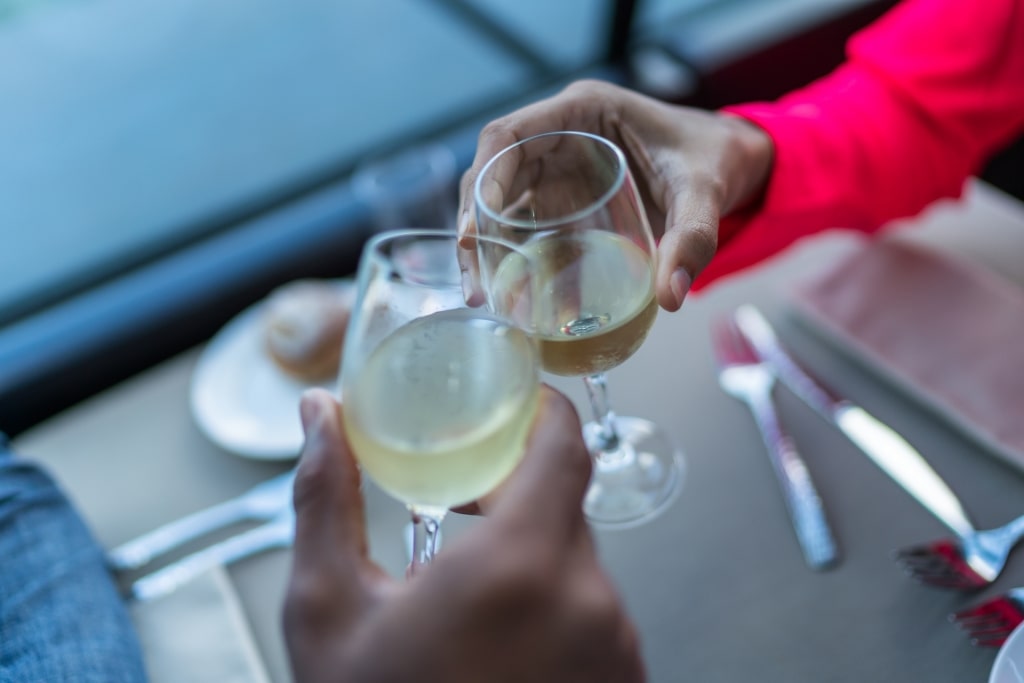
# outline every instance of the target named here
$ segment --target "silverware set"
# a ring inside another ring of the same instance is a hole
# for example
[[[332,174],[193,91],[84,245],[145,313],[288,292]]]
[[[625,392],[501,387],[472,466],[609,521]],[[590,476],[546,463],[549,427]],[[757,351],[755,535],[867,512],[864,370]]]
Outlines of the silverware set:
[[[803,498],[813,500],[819,525],[825,525],[821,502],[791,441],[785,435],[771,405],[771,392],[777,378],[827,421],[833,424],[876,464],[954,533],[953,537],[896,551],[895,558],[908,576],[926,585],[969,592],[992,585],[1005,567],[1010,551],[1024,538],[1024,515],[995,530],[976,530],[955,493],[910,443],[870,413],[831,392],[795,361],[782,346],[766,318],[753,306],[743,305],[732,315],[714,322],[712,329],[713,350],[719,369],[719,382],[726,392],[746,402],[754,414],[773,462],[789,462],[802,482]],[[999,646],[1024,619],[1024,588],[1017,588],[949,617],[968,633],[976,646]],[[798,537],[807,536],[806,524],[794,513],[793,494],[788,490],[797,488],[794,483],[782,483]],[[805,555],[811,567],[829,566],[816,564],[804,545]]]
[[[125,591],[132,600],[146,601],[167,595],[196,576],[217,565],[226,565],[265,551],[291,545],[294,534],[294,516],[292,506],[292,489],[296,472],[292,470],[258,485],[238,497],[197,512],[158,528],[111,550],[107,557],[108,566],[117,577],[142,568],[174,550],[216,531],[244,522],[264,522],[260,525],[197,551],[129,583]]]
[[[836,563],[838,556],[837,547],[826,518],[823,506],[807,467],[779,420],[771,396],[775,381],[775,373],[769,364],[760,360],[733,318],[718,319],[712,329],[713,346],[719,370],[719,383],[726,392],[744,402],[750,409],[762,435],[773,469],[781,487],[794,528],[808,566],[817,570],[828,568]]]

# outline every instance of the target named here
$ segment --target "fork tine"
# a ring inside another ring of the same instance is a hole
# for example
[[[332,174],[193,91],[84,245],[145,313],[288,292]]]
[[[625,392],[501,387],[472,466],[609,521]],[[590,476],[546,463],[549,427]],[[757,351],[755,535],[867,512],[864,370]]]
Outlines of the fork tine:
[[[961,630],[963,630],[969,634],[973,640],[981,641],[1006,636],[1015,628],[1016,624],[1012,624],[1004,622],[992,622],[965,627],[961,626]]]
[[[918,582],[932,586],[964,590],[975,589],[979,587],[977,581],[969,579],[958,572],[948,567],[939,567],[929,570],[925,570],[919,567],[905,566],[903,568],[904,573]]]
[[[997,613],[998,610],[993,606],[991,602],[985,602],[980,605],[955,612],[949,615],[949,620],[959,625],[973,624],[991,619],[993,614]]]
[[[912,547],[898,551],[897,556],[925,556],[940,557],[949,560],[962,560],[962,553],[959,547],[954,543],[947,540],[941,540],[930,544]]]
[[[895,558],[910,577],[928,585],[965,591],[975,590],[986,586],[989,582],[979,575],[966,561],[958,545],[947,540],[943,540],[924,546],[917,546],[901,550],[895,553]]]
[[[971,644],[980,647],[994,647],[1002,645],[1012,631],[1013,627],[1004,627],[1002,628],[971,632]]]
[[[725,365],[735,363],[750,363],[757,362],[758,358],[741,333],[734,319],[730,316],[721,316],[712,322],[711,328],[713,347],[718,357],[719,362]]]
[[[730,329],[732,323],[730,318],[724,317],[719,317],[712,322],[712,346],[718,357],[719,362],[723,364],[728,364],[736,361],[737,357],[736,350],[735,336]]]
[[[728,354],[727,348],[731,346],[731,342],[727,337],[723,328],[724,319],[718,318],[711,322],[712,350],[715,355],[716,361],[722,364],[726,364],[730,360],[726,357]]]
[[[970,636],[972,644],[981,647],[993,647],[1000,646],[1014,629],[1024,621],[1024,607],[1018,603],[1015,590],[950,615],[949,619]]]
[[[921,576],[908,572],[908,575],[919,583],[933,587],[953,589],[964,591],[973,590],[979,587],[976,584],[967,580],[962,577],[952,577],[946,578],[930,576]]]
[[[917,581],[931,585],[953,588],[959,588],[964,589],[980,587],[977,581],[970,578],[952,569],[926,571],[909,567],[904,567],[904,572],[909,576]]]
[[[1008,637],[1008,634],[1004,634],[1003,636],[984,639],[973,638],[971,641],[972,645],[980,647],[1000,647],[1005,643]]]
[[[914,574],[924,576],[961,576],[961,573],[956,566],[949,563],[940,558],[932,557],[915,557],[911,558],[901,558],[899,561],[902,567]]]
[[[973,633],[979,633],[991,628],[1002,627],[1006,627],[1010,622],[999,615],[990,613],[988,614],[962,618],[955,621],[956,625],[963,630],[969,631]]]
[[[939,578],[933,581],[925,581],[936,586],[943,585],[941,581],[947,581],[944,587],[955,588],[965,592],[976,591],[985,588],[990,583],[975,574],[965,574],[954,572],[951,578],[945,579]]]
[[[968,617],[993,615],[1000,620],[1007,623],[1020,623],[1024,618],[1024,612],[1010,599],[1005,594],[984,602],[974,607],[955,613],[953,617]]]
[[[942,556],[925,550],[919,550],[911,552],[902,552],[896,555],[897,561],[907,566],[926,570],[931,567],[951,567],[950,562]]]

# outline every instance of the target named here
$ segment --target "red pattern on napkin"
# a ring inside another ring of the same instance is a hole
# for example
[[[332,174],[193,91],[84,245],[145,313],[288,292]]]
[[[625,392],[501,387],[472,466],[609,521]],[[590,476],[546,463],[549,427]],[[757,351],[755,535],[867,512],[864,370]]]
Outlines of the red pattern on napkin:
[[[917,397],[1012,464],[1024,471],[1024,290],[975,263],[933,249],[894,240],[867,241],[820,277],[799,286],[792,295],[798,311],[857,355],[910,390]]]

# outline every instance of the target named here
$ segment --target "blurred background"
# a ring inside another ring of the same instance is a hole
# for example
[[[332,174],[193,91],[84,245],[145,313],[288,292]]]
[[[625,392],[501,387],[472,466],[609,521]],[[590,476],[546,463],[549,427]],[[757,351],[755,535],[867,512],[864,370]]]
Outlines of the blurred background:
[[[845,37],[892,6],[892,0],[348,0],[177,0],[167,3],[138,3],[131,0],[0,0],[0,428],[11,436],[69,405],[204,340],[240,310],[288,279],[350,275],[363,239],[383,221],[373,198],[356,180],[376,171],[382,159],[424,147],[449,158],[435,174],[434,193],[453,202],[455,180],[472,158],[477,132],[486,121],[585,76],[616,81],[667,100],[707,107],[777,95],[824,73],[840,61]],[[990,169],[995,182],[1012,190],[1013,172]]]

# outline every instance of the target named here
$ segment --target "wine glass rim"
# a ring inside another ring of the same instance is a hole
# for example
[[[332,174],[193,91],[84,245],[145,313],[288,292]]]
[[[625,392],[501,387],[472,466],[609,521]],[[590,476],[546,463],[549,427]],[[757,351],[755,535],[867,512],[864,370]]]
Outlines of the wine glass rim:
[[[398,239],[409,236],[425,236],[435,238],[449,238],[458,240],[458,233],[453,230],[437,228],[420,228],[410,227],[408,228],[397,228],[380,231],[373,234],[366,242],[364,248],[367,253],[375,254],[378,253],[378,246],[382,243]]]
[[[409,237],[425,237],[435,239],[451,239],[459,249],[460,234],[454,230],[439,228],[396,228],[375,233],[365,242],[361,260],[372,260],[381,265],[388,263],[390,259],[381,251],[380,246],[384,243],[398,240]],[[474,250],[477,242],[493,243],[526,259],[530,258],[523,250],[522,245],[510,241],[497,236],[473,234],[467,237],[473,241]],[[453,287],[462,287],[461,282],[448,283]],[[358,267],[358,272],[362,272],[364,268],[362,262]],[[433,285],[439,286],[440,282]]]
[[[622,187],[625,181],[628,167],[624,154],[620,147],[604,137],[591,133],[580,131],[563,130],[542,133],[525,138],[506,147],[493,156],[483,167],[474,182],[474,198],[476,207],[492,219],[513,228],[527,229],[532,231],[555,228],[581,220],[603,207]],[[493,164],[507,153],[537,139],[554,136],[573,136],[592,139],[612,152],[618,164],[616,177],[607,190],[597,199],[589,205],[579,210],[561,217],[542,220],[526,220],[500,215],[482,200],[482,185],[483,179]]]
[[[365,253],[375,258],[380,258],[379,245],[385,242],[413,236],[423,236],[432,238],[451,239],[458,244],[462,236],[454,230],[439,228],[395,228],[374,233],[365,243],[364,248]],[[469,240],[494,243],[525,256],[521,245],[497,236],[473,234],[467,236]]]

